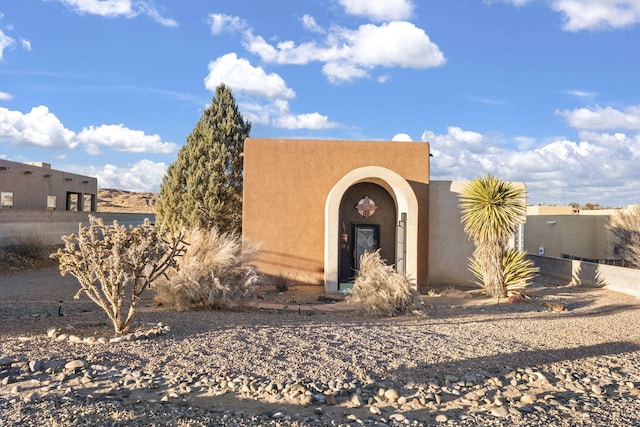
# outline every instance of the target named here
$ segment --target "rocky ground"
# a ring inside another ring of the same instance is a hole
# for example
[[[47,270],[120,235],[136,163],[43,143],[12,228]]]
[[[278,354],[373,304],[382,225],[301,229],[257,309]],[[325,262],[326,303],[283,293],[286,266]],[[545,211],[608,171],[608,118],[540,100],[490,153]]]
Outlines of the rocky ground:
[[[208,425],[235,426],[413,425],[442,426],[565,426],[640,425],[640,302],[637,298],[600,289],[571,287],[542,278],[527,292],[531,299],[520,303],[499,302],[455,289],[438,290],[425,297],[426,315],[386,319],[361,317],[353,311],[321,310],[256,310],[177,312],[153,306],[151,292],[142,304],[135,333],[114,341],[105,315],[88,299],[72,300],[78,286],[73,278],[61,278],[53,266],[26,272],[0,274],[0,425],[152,425],[175,426]],[[289,308],[313,302],[322,290],[301,287],[281,295],[263,290],[262,298],[287,302]]]

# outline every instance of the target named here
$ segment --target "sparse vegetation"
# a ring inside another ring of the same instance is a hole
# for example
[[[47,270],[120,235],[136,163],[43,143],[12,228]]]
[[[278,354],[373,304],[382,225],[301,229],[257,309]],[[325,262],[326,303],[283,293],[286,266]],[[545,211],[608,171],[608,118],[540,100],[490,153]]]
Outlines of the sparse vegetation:
[[[179,269],[171,273],[158,284],[156,301],[162,304],[182,310],[202,308],[220,309],[236,306],[243,300],[253,296],[258,277],[250,263],[255,259],[257,250],[254,246],[247,244],[243,247],[240,238],[235,234],[221,233],[215,228],[210,230],[192,229],[185,233],[185,239],[189,246],[185,255],[178,260]]]
[[[70,274],[77,278],[81,286],[74,298],[79,298],[83,292],[106,312],[113,325],[116,334],[127,333],[130,329],[140,295],[157,279],[176,267],[176,261],[184,252],[184,243],[180,235],[172,238],[145,220],[143,225],[127,228],[114,221],[112,225],[105,225],[102,219],[89,215],[90,227],[84,227],[80,225],[78,235],[63,236],[64,246],[51,256],[59,260],[59,268],[62,275]],[[127,315],[123,318],[123,312],[128,305]]]
[[[13,244],[9,247],[9,251],[20,256],[30,258],[36,260],[40,260],[46,257],[51,249],[51,245],[47,245],[45,233],[42,229],[31,229],[31,230],[18,233],[12,236]]]
[[[509,248],[503,253],[502,260],[503,282],[503,291],[505,295],[522,289],[528,286],[539,270],[530,259],[526,258],[526,252],[517,250],[513,248]],[[480,281],[476,283],[482,287],[484,283],[481,270],[480,264],[476,258],[470,258],[469,268],[475,276]]]
[[[379,316],[396,316],[413,312],[417,310],[422,310],[422,300],[420,295],[411,283],[407,275],[396,272],[393,266],[388,265],[381,257],[379,250],[374,252],[366,252],[361,256],[360,269],[351,292],[346,298],[347,302],[358,307],[360,311],[368,315]]]
[[[621,210],[618,214],[611,216],[607,225],[607,229],[611,237],[610,242],[612,252],[619,256],[633,268],[640,268],[640,205]]]
[[[272,281],[274,285],[277,292],[285,292],[289,290],[293,285],[294,281],[288,274],[284,273],[279,273],[278,275],[273,277]]]
[[[460,196],[460,206],[462,210],[462,220],[466,233],[475,241],[475,249],[473,255],[484,288],[488,295],[495,297],[506,297],[506,292],[502,260],[510,240],[516,231],[518,225],[525,221],[526,216],[525,189],[500,180],[489,174],[467,184]]]

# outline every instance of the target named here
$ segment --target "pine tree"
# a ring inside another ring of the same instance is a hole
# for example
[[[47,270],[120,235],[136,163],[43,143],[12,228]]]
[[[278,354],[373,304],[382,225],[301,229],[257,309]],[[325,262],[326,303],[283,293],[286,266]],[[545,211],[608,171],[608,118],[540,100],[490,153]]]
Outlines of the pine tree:
[[[160,194],[157,209],[157,222],[174,231],[181,227],[210,229],[215,226],[222,232],[240,233],[242,218],[243,156],[244,141],[249,135],[251,124],[243,119],[238,110],[230,88],[221,83],[216,89],[216,94],[187,139],[187,143],[180,149],[176,161],[170,165],[161,185]]]

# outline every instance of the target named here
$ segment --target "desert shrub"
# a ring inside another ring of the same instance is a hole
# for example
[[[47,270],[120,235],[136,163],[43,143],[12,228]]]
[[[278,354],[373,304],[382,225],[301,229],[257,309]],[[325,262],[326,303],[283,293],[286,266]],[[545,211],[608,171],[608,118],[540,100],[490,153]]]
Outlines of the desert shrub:
[[[51,249],[46,240],[46,235],[42,229],[34,229],[22,232],[12,236],[13,243],[8,249],[12,252],[18,255],[34,259],[41,259],[45,258]]]
[[[79,298],[82,293],[86,293],[88,297],[105,311],[112,322],[116,334],[128,332],[132,322],[140,295],[153,282],[176,266],[176,261],[185,249],[180,235],[172,238],[145,220],[142,226],[125,228],[114,221],[112,225],[105,225],[102,219],[89,215],[89,227],[80,226],[78,235],[63,236],[64,246],[50,256],[59,260],[59,268],[62,275],[71,274],[77,278],[81,286],[74,298]],[[128,311],[125,319],[123,312],[128,305]]]
[[[360,270],[356,278],[351,292],[346,299],[348,303],[358,306],[359,310],[367,315],[382,316],[395,316],[413,312],[417,310],[422,310],[422,300],[420,295],[411,283],[407,275],[396,272],[393,266],[387,265],[380,255],[380,250],[373,252],[366,252],[362,255],[360,263]]]
[[[607,227],[610,237],[610,248],[614,254],[618,254],[624,261],[634,268],[640,268],[640,206],[634,206],[611,216],[608,222]]]
[[[289,290],[293,286],[294,280],[287,274],[283,273],[279,273],[278,275],[273,277],[272,282],[277,292],[285,292]]]
[[[162,304],[182,310],[201,308],[227,308],[236,306],[243,300],[253,296],[258,277],[254,269],[250,264],[255,258],[257,251],[253,245],[248,244],[243,247],[241,240],[236,234],[221,233],[214,228],[209,230],[193,229],[185,232],[185,239],[189,246],[185,254],[178,262],[179,269],[169,275],[158,284],[156,300]]]
[[[528,286],[531,280],[535,277],[539,270],[530,259],[526,258],[527,253],[524,251],[520,251],[513,248],[509,248],[504,252],[501,260],[502,270],[502,290],[501,295],[504,295],[521,290]],[[480,264],[476,258],[469,258],[469,269],[479,281],[475,283],[484,288],[484,283]]]

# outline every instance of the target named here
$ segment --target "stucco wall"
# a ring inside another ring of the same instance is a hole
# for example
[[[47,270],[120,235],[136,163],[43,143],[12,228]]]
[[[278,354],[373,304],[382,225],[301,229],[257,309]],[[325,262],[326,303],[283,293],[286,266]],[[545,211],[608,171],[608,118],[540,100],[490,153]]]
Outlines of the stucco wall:
[[[0,247],[16,244],[15,237],[31,236],[48,245],[62,244],[61,236],[73,233],[77,233],[79,224],[88,225],[88,217],[89,213],[83,212],[28,210],[0,210]],[[105,212],[93,212],[89,214],[102,218],[106,224],[111,224],[115,219],[120,224],[125,226],[142,224],[145,218],[149,218],[150,222],[155,223],[155,215],[148,214],[111,213]]]
[[[97,196],[97,178],[55,170],[48,167],[43,167],[22,163],[0,160],[0,192],[13,192],[13,209],[38,209],[47,210],[47,195],[56,196],[56,203],[55,210],[62,211],[67,209],[67,193],[75,193],[80,195],[79,204],[83,202],[82,195],[91,195],[90,206],[79,206],[78,210],[96,210]]]
[[[468,258],[472,255],[474,248],[473,242],[469,240],[461,222],[461,213],[458,203],[458,194],[466,183],[462,181],[431,181],[429,192],[431,210],[429,220],[429,282],[430,286],[440,286],[450,284],[463,284],[471,282],[474,278],[467,268]]]
[[[583,258],[596,259],[614,258],[608,248],[608,238],[606,230],[608,216],[604,215],[528,215],[525,227],[525,249],[531,254],[539,254],[539,248],[544,248],[544,256],[559,257],[563,254],[567,254]]]
[[[339,180],[355,169],[374,165],[389,169],[407,180],[419,200],[419,212],[417,231],[419,236],[418,253],[419,259],[428,259],[428,218],[429,148],[427,143],[401,142],[305,140],[248,138],[245,142],[244,167],[243,238],[261,245],[261,252],[257,265],[261,272],[268,275],[286,274],[299,282],[321,284],[324,280],[324,256],[325,206],[329,193]],[[427,284],[428,265],[419,262],[417,283]]]
[[[640,297],[640,270],[574,260],[563,259],[545,256],[529,255],[536,265],[540,269],[540,273],[565,280],[572,285],[602,286],[610,290]]]

